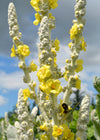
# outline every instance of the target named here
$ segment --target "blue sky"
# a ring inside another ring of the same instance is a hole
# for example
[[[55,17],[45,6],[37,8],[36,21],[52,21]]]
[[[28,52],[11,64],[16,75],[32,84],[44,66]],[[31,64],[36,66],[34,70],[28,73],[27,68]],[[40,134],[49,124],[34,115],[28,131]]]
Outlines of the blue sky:
[[[17,58],[10,58],[10,50],[12,46],[12,40],[9,35],[9,29],[7,21],[7,10],[9,2],[13,2],[15,4],[20,30],[22,33],[22,41],[26,44],[30,46],[31,53],[29,57],[27,59],[27,63],[29,63],[32,59],[37,65],[38,63],[38,54],[37,43],[39,43],[38,34],[37,36],[38,29],[39,28],[33,25],[34,16],[35,12],[31,6],[29,0],[1,0],[0,9],[0,116],[4,116],[4,113],[12,110],[14,105],[16,105],[17,99],[18,90],[21,88],[27,88],[27,85],[23,83],[22,79],[23,75],[23,72],[17,66],[18,62]],[[84,91],[92,97],[95,97],[93,93],[97,94],[97,93],[92,84],[94,75],[100,76],[100,0],[88,0],[87,3],[87,8],[86,6],[87,12],[85,18],[87,19],[86,24],[84,28],[84,36],[87,43],[87,51],[85,52],[80,53],[80,59],[84,59],[84,69],[80,74],[80,78],[82,81],[82,91]],[[54,10],[52,10],[53,16],[55,16],[56,20],[56,27],[52,32],[52,39],[55,39],[57,37],[60,41],[60,46],[61,48],[59,54],[58,52],[57,61],[58,65],[62,68],[62,71],[65,64],[65,60],[70,57],[70,51],[68,47],[68,44],[70,41],[68,32],[72,25],[72,21],[74,17],[74,8],[75,0],[58,0],[58,5],[60,6]],[[38,81],[36,77],[33,73],[31,76],[36,82]],[[66,85],[66,81],[62,81],[62,85]],[[61,97],[61,95],[58,96]]]

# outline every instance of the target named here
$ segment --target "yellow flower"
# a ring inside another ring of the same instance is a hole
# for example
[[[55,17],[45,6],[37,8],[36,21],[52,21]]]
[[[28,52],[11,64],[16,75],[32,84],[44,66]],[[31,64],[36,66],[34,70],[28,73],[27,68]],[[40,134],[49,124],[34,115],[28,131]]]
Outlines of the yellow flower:
[[[76,82],[75,81],[75,86],[77,89],[81,89],[81,81],[76,74],[75,78]]]
[[[35,87],[36,86],[36,82],[33,82],[33,86]]]
[[[65,71],[63,76],[67,82],[68,80],[68,75],[69,71],[66,71],[66,73]]]
[[[57,59],[58,58],[54,57],[54,67],[58,66],[57,65],[56,63]]]
[[[55,55],[56,55],[56,51],[53,47],[51,50],[51,52]]]
[[[16,105],[16,108],[18,108],[18,102]]]
[[[39,86],[40,89],[45,93],[46,93],[46,88],[47,90],[45,83],[41,82]]]
[[[66,63],[70,63],[70,60],[68,59],[65,60]]]
[[[76,61],[77,67],[75,70],[76,73],[77,71],[77,73],[83,70],[83,65],[82,67],[83,63],[83,60],[80,59]]]
[[[77,89],[81,89],[81,80],[79,78],[76,82],[76,87]]]
[[[58,80],[48,79],[50,80],[47,80],[45,84],[46,86],[46,92],[47,94],[52,93],[56,95],[57,96],[62,90],[62,86],[60,85],[60,81]]]
[[[47,127],[45,122],[44,121],[43,125],[40,126],[40,129],[43,130],[48,131],[48,127]]]
[[[46,100],[49,100],[49,96],[46,96]]]
[[[55,17],[51,15],[53,14],[51,13],[49,13],[49,19],[51,19],[55,20]]]
[[[54,42],[53,46],[57,52],[58,51],[59,51],[60,46],[59,48],[60,41],[56,38],[56,40]]]
[[[50,57],[49,56],[48,61],[52,61],[52,58]]]
[[[28,131],[32,133],[33,133],[33,129],[29,129]]]
[[[19,44],[19,39],[16,35],[14,38],[13,36],[13,40],[16,46],[16,48]]]
[[[63,126],[63,136],[62,140],[64,139],[68,139],[68,134],[70,130],[66,124],[61,125]]]
[[[81,31],[83,26],[82,27],[79,23],[79,26],[76,22],[72,27],[69,32],[70,34],[70,39],[74,39]]]
[[[48,0],[49,2],[49,6],[53,9],[57,8],[58,4],[57,3],[58,0]]]
[[[82,37],[81,41],[82,43],[81,44],[82,50],[86,51],[87,44],[86,43],[84,40],[84,37]]]
[[[63,131],[62,127],[61,126],[59,127],[56,125],[54,125],[53,128],[52,136],[54,137],[58,137],[58,136],[62,135]]]
[[[16,53],[15,50],[16,52],[14,45],[13,45],[11,49],[12,53],[11,51],[11,57],[16,57]]]
[[[39,12],[40,10],[38,5],[40,0],[31,0],[30,2],[31,6],[35,9],[35,11]]]
[[[72,42],[71,41],[68,45],[70,49],[72,45]]]
[[[46,50],[42,50],[42,53],[45,54],[46,52]]]
[[[80,136],[79,138],[78,136],[76,140],[81,140]]]
[[[64,124],[62,125],[63,129],[63,135],[62,140],[74,140],[74,133],[71,132],[71,131],[66,124]]]
[[[35,62],[33,60],[30,65],[30,67],[33,72],[36,71],[37,71],[37,65],[33,63]]]
[[[39,13],[35,13],[35,17],[36,19],[33,23],[34,25],[38,25],[41,21],[41,17]]]
[[[49,136],[46,134],[42,134],[44,135],[40,135],[40,140],[50,140]]]
[[[28,56],[30,53],[29,47],[26,45],[19,45],[17,50],[19,54],[24,56]]]
[[[40,82],[44,80],[46,78],[50,76],[51,74],[50,66],[48,65],[43,65],[45,66],[41,67],[37,73],[38,78]]]
[[[70,32],[70,38],[73,39],[75,38],[75,34],[76,36],[78,31],[77,23],[75,23],[70,30],[69,34]]]
[[[29,98],[27,97],[30,97],[30,91],[28,87],[27,89],[23,89],[22,93],[23,92],[24,101],[25,101]]]

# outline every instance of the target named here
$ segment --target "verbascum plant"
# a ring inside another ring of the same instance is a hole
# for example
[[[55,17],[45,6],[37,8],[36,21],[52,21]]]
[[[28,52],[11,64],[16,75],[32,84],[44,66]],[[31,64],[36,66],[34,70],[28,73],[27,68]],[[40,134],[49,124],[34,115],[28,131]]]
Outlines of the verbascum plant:
[[[5,117],[3,121],[2,119],[0,126],[1,124],[1,128],[2,140],[8,139],[7,138],[7,128],[9,124],[8,115],[6,111],[5,113]]]
[[[85,19],[82,17],[85,15],[86,11],[85,7],[86,5],[86,0],[76,0],[75,11],[75,15],[76,19],[74,20],[73,21],[73,25],[69,32],[70,36],[70,39],[73,41],[68,44],[68,45],[71,51],[71,58],[66,60],[65,70],[64,77],[67,82],[68,80],[68,85],[67,85],[63,100],[65,103],[70,104],[69,99],[72,92],[72,87],[76,87],[77,89],[81,89],[81,80],[80,80],[78,75],[75,73],[77,73],[83,70],[83,60],[79,59],[78,58],[81,50],[82,51],[86,51],[86,42],[84,41],[83,32],[83,28],[85,24]]]
[[[6,138],[6,132],[4,122],[4,120],[2,120],[1,123],[1,133],[2,137],[1,135],[2,139],[3,140],[7,139]]]
[[[77,129],[76,138],[79,137],[82,139],[80,140],[86,140],[87,138],[87,125],[89,121],[89,117],[90,103],[90,99],[89,95],[85,95],[85,96],[82,101],[81,104],[79,113],[79,117],[77,121]]]
[[[93,84],[95,88],[99,93],[99,94],[96,95],[96,109],[93,110],[91,114],[91,119],[93,122],[95,131],[94,135],[96,138],[98,140],[100,139],[100,82],[100,78],[95,76],[94,79]]]
[[[54,40],[51,39],[51,32],[55,27],[55,18],[49,10],[54,9],[58,6],[57,0],[31,0],[30,3],[36,12],[34,17],[36,18],[33,22],[34,26],[40,24],[38,32],[40,43],[39,41],[38,48],[39,55],[38,57],[40,64],[40,68],[37,70],[37,67],[33,60],[29,66],[26,66],[25,59],[30,53],[29,47],[21,41],[21,34],[19,30],[15,8],[13,3],[10,3],[8,9],[8,13],[9,33],[13,40],[13,46],[11,49],[11,57],[18,57],[19,61],[20,61],[18,65],[20,69],[22,69],[24,73],[23,81],[28,84],[29,87],[25,89],[20,89],[18,96],[17,109],[18,107],[18,119],[19,121],[15,123],[16,129],[17,127],[18,138],[27,140],[31,140],[34,134],[32,119],[33,117],[33,121],[37,111],[37,108],[33,108],[33,109],[30,115],[28,111],[27,104],[28,98],[34,99],[36,103],[39,108],[41,113],[39,117],[40,124],[39,128],[41,132],[40,134],[41,140],[49,140],[53,139],[58,140],[74,140],[76,135],[72,132],[66,124],[66,119],[69,124],[72,119],[72,115],[73,109],[69,106],[71,105],[70,100],[70,96],[72,92],[73,87],[80,89],[81,87],[81,81],[79,78],[78,72],[82,71],[83,67],[83,60],[78,59],[80,51],[86,51],[86,43],[83,36],[83,28],[85,24],[85,19],[82,19],[86,12],[85,8],[86,4],[86,0],[76,0],[75,11],[75,15],[76,19],[73,21],[73,25],[69,32],[72,42],[68,44],[71,51],[71,58],[66,60],[65,71],[66,72],[62,73],[56,62],[57,60],[56,56],[60,48],[60,42],[57,38]],[[35,71],[37,71],[37,75],[39,81],[39,85],[38,90],[36,95],[35,89],[36,83],[31,78],[29,74]],[[68,81],[68,85],[65,87],[61,86],[60,78],[65,78],[66,81]],[[62,91],[64,94],[63,100],[60,100],[60,104],[58,104],[57,97]],[[80,135],[77,134],[77,140],[80,140]],[[88,123],[84,121],[85,125]],[[86,111],[84,108],[84,113]]]
[[[33,119],[29,113],[28,110],[27,103],[27,99],[25,98],[28,98],[24,96],[26,94],[28,94],[28,90],[26,93],[24,90],[24,95],[23,94],[23,90],[21,89],[20,88],[18,95],[18,100],[17,107],[18,111],[17,109],[18,115],[18,120],[20,120],[15,122],[15,126],[17,130],[17,140],[32,140],[33,138],[34,133],[33,130],[33,122],[32,124]]]

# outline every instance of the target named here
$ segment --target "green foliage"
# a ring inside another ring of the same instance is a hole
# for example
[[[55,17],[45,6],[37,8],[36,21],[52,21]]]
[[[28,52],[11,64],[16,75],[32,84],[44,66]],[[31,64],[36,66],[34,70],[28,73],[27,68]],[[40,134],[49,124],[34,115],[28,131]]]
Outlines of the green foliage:
[[[93,80],[93,85],[96,90],[100,93],[100,77],[95,76]]]
[[[15,121],[19,120],[17,118],[17,114],[13,113],[15,114],[11,113],[9,117],[9,123],[12,125],[14,125]]]
[[[73,113],[73,120],[69,125],[70,129],[75,133],[76,133],[76,129],[78,116],[79,111],[76,111],[76,109]]]
[[[89,123],[92,125],[88,126],[87,135],[87,140],[96,140],[94,136],[94,130],[93,123],[90,123],[91,121]]]
[[[40,140],[40,136],[38,130],[39,125],[40,127],[40,122],[39,121],[37,122],[35,117],[34,122],[34,138],[38,138],[36,139]]]
[[[97,94],[96,97],[96,111],[99,119],[100,121],[100,94]]]

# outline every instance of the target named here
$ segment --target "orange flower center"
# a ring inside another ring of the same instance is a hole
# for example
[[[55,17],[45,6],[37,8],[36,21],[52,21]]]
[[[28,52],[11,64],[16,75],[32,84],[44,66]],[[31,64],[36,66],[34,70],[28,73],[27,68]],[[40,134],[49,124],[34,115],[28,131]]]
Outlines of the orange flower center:
[[[61,134],[62,130],[60,129],[58,129],[57,132],[59,134]]]
[[[52,89],[55,89],[55,85],[53,83],[51,86]]]
[[[27,49],[23,48],[23,52],[26,52],[26,50]]]
[[[41,74],[45,74],[45,72],[42,68],[40,72]]]

